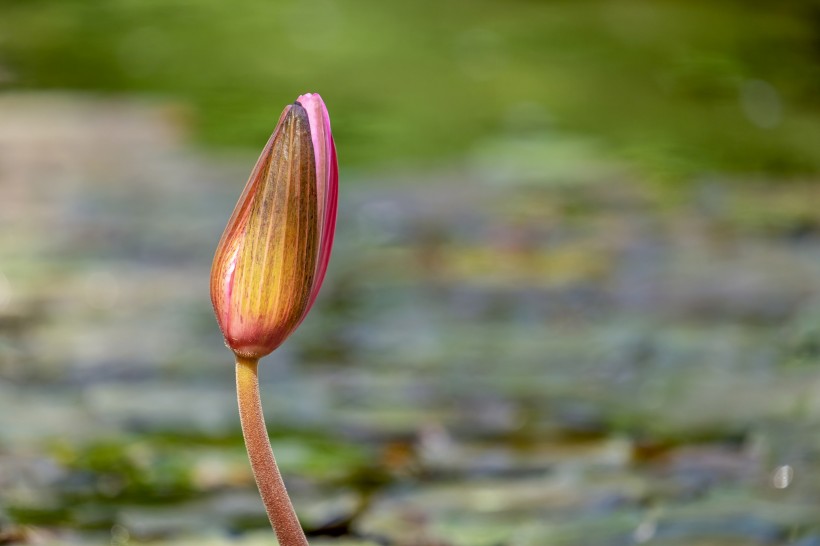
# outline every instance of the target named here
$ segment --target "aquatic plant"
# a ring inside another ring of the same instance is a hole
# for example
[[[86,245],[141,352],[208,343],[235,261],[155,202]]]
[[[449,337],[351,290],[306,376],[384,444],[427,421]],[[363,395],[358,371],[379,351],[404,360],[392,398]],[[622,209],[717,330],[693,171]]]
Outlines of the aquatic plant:
[[[319,94],[305,94],[285,108],[272,135],[261,153],[217,247],[211,273],[210,293],[216,317],[227,346],[235,353],[237,390],[242,429],[252,469],[270,520],[279,541],[283,546],[303,545],[307,542],[289,498],[270,445],[261,406],[258,379],[258,360],[271,353],[299,326],[314,303],[327,269],[335,228],[338,187],[338,168],[328,112]]]

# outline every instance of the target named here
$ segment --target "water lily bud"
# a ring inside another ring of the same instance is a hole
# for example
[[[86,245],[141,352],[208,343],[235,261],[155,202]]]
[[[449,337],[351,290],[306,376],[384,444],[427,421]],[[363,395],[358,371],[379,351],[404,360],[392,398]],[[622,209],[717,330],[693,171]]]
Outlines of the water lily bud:
[[[273,133],[256,164],[218,245],[211,272],[211,298],[217,319],[228,346],[240,357],[259,358],[275,350],[303,320],[316,298],[327,268],[335,229],[338,187],[338,171],[329,118],[325,105],[318,94],[306,94],[285,108]]]

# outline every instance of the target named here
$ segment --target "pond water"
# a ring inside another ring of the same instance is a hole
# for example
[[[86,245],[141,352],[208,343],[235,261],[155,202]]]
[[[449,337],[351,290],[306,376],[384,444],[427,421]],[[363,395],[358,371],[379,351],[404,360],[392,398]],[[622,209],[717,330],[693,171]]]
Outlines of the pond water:
[[[272,441],[300,516],[316,544],[455,545],[820,545],[820,402],[820,187],[815,183],[769,184],[713,178],[685,188],[660,189],[613,167],[534,180],[530,171],[487,172],[481,160],[438,172],[343,174],[339,228],[326,286],[303,328],[261,366],[262,395]],[[254,158],[215,158],[190,149],[165,108],[121,101],[18,95],[0,100],[0,437],[0,544],[262,544],[274,541],[252,479],[239,432],[230,352],[223,347],[208,300],[209,260]]]

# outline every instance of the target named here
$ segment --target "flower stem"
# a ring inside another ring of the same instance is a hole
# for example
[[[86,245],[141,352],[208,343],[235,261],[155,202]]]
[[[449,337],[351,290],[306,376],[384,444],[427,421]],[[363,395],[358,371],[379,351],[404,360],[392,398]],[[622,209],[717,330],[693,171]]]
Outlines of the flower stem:
[[[242,431],[254,476],[271,524],[276,534],[280,546],[307,546],[308,542],[298,520],[287,492],[272,451],[265,424],[260,398],[257,370],[258,366],[258,359],[249,359],[237,356],[236,366],[237,393]]]

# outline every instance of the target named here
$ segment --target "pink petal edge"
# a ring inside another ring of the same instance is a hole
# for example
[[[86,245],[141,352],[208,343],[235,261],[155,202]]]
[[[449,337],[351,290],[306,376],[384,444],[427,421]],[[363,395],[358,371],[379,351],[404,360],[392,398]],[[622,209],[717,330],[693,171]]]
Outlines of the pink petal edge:
[[[320,95],[316,93],[308,93],[300,96],[296,99],[305,109],[308,115],[314,147],[317,174],[322,171],[322,161],[324,161],[325,180],[317,180],[317,184],[323,184],[325,199],[319,206],[322,217],[322,232],[320,238],[316,274],[308,303],[303,318],[307,315],[318,295],[319,290],[324,280],[330,257],[335,231],[338,200],[338,169],[335,145],[332,136],[329,114],[325,105]],[[314,129],[322,126],[323,132]],[[321,132],[325,142],[321,142]]]

